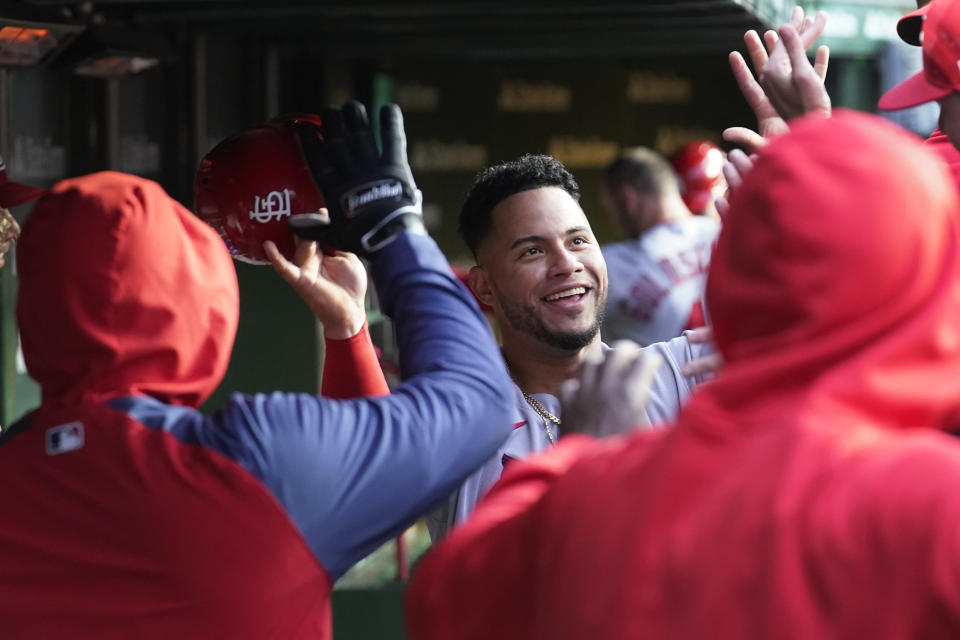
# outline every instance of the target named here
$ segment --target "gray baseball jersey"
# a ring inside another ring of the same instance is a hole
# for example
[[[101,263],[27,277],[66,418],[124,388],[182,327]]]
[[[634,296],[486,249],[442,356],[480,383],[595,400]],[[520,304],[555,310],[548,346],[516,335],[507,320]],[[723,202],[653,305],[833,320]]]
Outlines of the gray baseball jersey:
[[[541,417],[525,399],[519,387],[513,385],[515,413],[513,417],[514,429],[496,455],[465,480],[457,492],[453,494],[448,502],[432,512],[426,520],[432,539],[437,540],[449,529],[467,519],[480,499],[499,478],[505,466],[516,460],[546,449],[551,445]],[[638,422],[646,428],[656,428],[660,423],[673,421],[692,389],[701,380],[683,376],[680,370],[685,363],[711,353],[712,345],[690,344],[684,335],[667,342],[660,342],[644,348],[648,352],[656,352],[663,360],[663,365],[658,369],[652,384],[646,410]],[[541,402],[548,411],[561,418],[559,402],[554,395],[533,393],[532,397]],[[554,438],[558,438],[559,426],[549,423]]]
[[[688,325],[692,310],[702,297],[712,246],[719,231],[719,223],[711,218],[693,216],[675,223],[656,225],[634,240],[610,244],[602,248],[609,275],[609,292],[602,334],[605,341],[610,342],[619,339],[630,339],[642,345],[649,345],[678,336]]]

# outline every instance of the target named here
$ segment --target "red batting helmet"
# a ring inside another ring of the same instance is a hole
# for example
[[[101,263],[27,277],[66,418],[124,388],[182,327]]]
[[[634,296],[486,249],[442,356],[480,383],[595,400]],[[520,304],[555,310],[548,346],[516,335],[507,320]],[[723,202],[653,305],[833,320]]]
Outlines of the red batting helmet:
[[[254,264],[265,264],[269,262],[262,246],[264,241],[271,240],[288,259],[293,257],[295,240],[286,223],[290,215],[316,212],[325,205],[302,155],[294,123],[301,119],[320,125],[318,116],[304,114],[284,116],[233,135],[221,142],[203,158],[194,185],[195,210],[198,216],[218,231],[235,259]]]
[[[720,148],[707,141],[695,141],[684,146],[671,155],[670,160],[679,179],[684,201],[689,209],[694,213],[701,213],[718,197],[726,191],[727,186],[722,171],[725,155]]]

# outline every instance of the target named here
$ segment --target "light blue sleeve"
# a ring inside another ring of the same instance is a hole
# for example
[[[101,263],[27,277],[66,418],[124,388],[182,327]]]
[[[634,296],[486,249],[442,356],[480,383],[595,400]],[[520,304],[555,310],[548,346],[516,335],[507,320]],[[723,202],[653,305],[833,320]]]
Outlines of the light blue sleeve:
[[[673,422],[695,385],[703,381],[699,376],[688,378],[681,373],[681,369],[685,363],[715,352],[712,344],[691,344],[687,339],[685,334],[666,342],[658,342],[643,348],[645,352],[658,354],[663,360],[663,365],[658,369],[652,383],[647,408],[647,414],[652,424]]]

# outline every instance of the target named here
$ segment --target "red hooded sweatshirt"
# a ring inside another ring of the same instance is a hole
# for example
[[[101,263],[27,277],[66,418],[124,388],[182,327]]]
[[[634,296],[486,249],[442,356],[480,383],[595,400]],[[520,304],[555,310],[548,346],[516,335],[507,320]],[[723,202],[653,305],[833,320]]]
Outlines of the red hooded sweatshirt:
[[[960,442],[934,428],[955,424],[960,404],[960,252],[957,193],[941,164],[908,135],[873,116],[840,111],[831,119],[804,119],[764,150],[732,202],[712,263],[706,294],[718,345],[728,364],[719,377],[696,392],[672,429],[602,443],[574,436],[542,457],[511,467],[468,522],[440,544],[422,564],[408,597],[409,625],[413,638],[583,639],[672,638],[960,638]]]
[[[401,234],[371,260],[383,308],[396,319],[402,367],[409,378],[393,396],[333,400],[305,393],[235,394],[209,417],[196,410],[223,378],[238,323],[238,286],[231,259],[219,235],[148,180],[105,172],[59,183],[34,209],[25,223],[17,255],[20,284],[17,311],[27,369],[42,387],[42,405],[0,435],[0,637],[21,639],[200,638],[330,638],[330,587],[338,576],[445,496],[500,446],[510,429],[509,379],[484,319],[430,238]],[[377,391],[373,379],[359,390]]]
[[[943,132],[938,127],[924,142],[925,146],[939,156],[943,162],[947,165],[956,185],[960,188],[960,152]]]

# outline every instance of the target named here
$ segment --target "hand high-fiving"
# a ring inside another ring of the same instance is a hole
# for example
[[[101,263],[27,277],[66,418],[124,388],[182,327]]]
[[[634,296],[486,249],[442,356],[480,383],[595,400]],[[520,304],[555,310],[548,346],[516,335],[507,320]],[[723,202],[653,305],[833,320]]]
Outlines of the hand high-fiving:
[[[321,127],[308,122],[298,123],[302,151],[329,210],[329,216],[314,214],[292,216],[288,224],[296,235],[336,248],[354,252],[367,257],[372,256],[404,230],[425,233],[422,221],[421,196],[414,182],[406,154],[406,141],[401,113],[397,105],[385,105],[380,112],[380,134],[383,151],[378,151],[365,108],[359,102],[349,101],[342,109],[328,108],[321,114]]]

